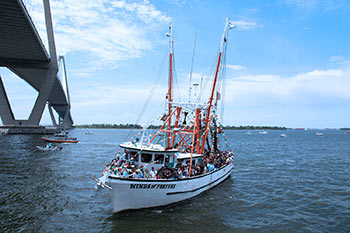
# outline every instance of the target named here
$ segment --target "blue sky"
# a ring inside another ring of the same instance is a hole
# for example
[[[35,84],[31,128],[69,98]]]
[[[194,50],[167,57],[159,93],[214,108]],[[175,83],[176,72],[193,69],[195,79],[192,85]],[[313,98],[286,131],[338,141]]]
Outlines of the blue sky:
[[[58,54],[65,56],[68,73],[73,118],[76,124],[107,123],[135,123],[156,78],[161,77],[149,108],[140,122],[141,124],[152,123],[151,119],[159,116],[164,109],[164,98],[167,87],[167,60],[164,61],[168,43],[166,35],[168,24],[172,20],[174,34],[176,75],[182,100],[187,99],[189,77],[195,34],[197,37],[193,73],[193,82],[200,82],[201,76],[205,80],[209,79],[216,58],[226,17],[230,17],[237,28],[230,31],[226,61],[227,65],[224,124],[233,125],[262,125],[317,128],[334,127],[350,127],[350,17],[350,2],[345,0],[280,0],[262,1],[248,0],[222,1],[176,0],[154,1],[119,1],[111,0],[85,1],[51,0],[56,43]],[[27,118],[37,93],[21,80],[2,67],[0,71],[15,114],[17,118]],[[24,0],[41,35],[45,34],[40,0]],[[45,111],[41,124],[50,124],[49,114]],[[45,42],[47,37],[41,36]]]

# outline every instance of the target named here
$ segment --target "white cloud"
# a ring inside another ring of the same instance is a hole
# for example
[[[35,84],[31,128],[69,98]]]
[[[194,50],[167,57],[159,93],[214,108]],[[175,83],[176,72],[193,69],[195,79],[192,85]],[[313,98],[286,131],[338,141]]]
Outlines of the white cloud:
[[[245,70],[246,68],[246,67],[238,65],[233,65],[227,64],[226,67],[232,70]]]
[[[150,93],[152,86],[150,85],[131,86],[127,85],[105,85],[101,83],[90,83],[85,85],[87,88],[78,92],[74,92],[74,88],[72,88],[71,98],[73,103],[72,108],[74,118],[77,123],[92,123],[96,122],[100,123],[107,122],[117,122],[126,123],[135,122],[138,117],[143,106]],[[152,97],[152,102],[141,121],[144,123],[148,122],[152,119],[158,117],[164,109],[165,94],[168,87],[164,86],[158,85]],[[93,114],[95,118],[91,119],[89,118],[90,112],[98,113],[103,111],[103,116],[97,119],[96,114]],[[80,114],[74,115],[75,111]]]
[[[345,60],[341,62],[340,63],[340,64],[345,66],[350,67],[350,60]]]
[[[51,10],[53,17],[56,46],[59,55],[63,55],[68,54],[81,53],[86,57],[88,62],[82,62],[85,66],[97,69],[102,68],[115,68],[121,61],[140,57],[147,51],[151,50],[157,40],[154,32],[158,30],[164,24],[168,23],[170,19],[166,14],[158,10],[147,0],[143,0],[131,2],[120,0],[103,0],[93,1],[77,0],[73,1],[65,0],[56,0],[51,2]],[[38,0],[24,1],[43,40],[46,41],[45,26],[42,5],[42,1]]]
[[[263,124],[264,119],[276,124],[287,124],[282,119],[274,118],[283,114],[284,109],[293,109],[293,113],[302,116],[312,114],[315,110],[314,105],[321,105],[327,109],[327,103],[336,103],[340,101],[350,101],[350,92],[347,90],[350,85],[350,70],[332,69],[329,70],[314,70],[310,72],[301,73],[292,77],[284,77],[277,75],[245,75],[233,78],[228,78],[226,83],[225,102],[226,104],[225,109],[230,114],[226,117],[228,123],[235,124],[236,119],[232,122],[232,116],[239,117],[232,114],[233,109],[240,109],[242,116],[240,120],[245,123],[244,118],[252,120],[250,124],[254,123],[253,118],[243,117],[245,111],[255,112],[256,116],[260,116],[261,124]],[[99,83],[87,85],[92,87],[87,87],[85,91],[73,92],[71,96],[73,103],[73,112],[79,112],[79,115],[74,116],[77,123],[110,122],[135,122],[151,89],[151,85],[132,86],[112,85],[106,85]],[[159,116],[165,108],[164,101],[167,86],[159,85],[155,92],[152,102],[140,123],[144,123]],[[88,119],[89,112],[104,112],[104,116],[99,119]],[[192,82],[200,84],[202,73],[194,73]],[[188,87],[185,85],[180,88],[186,101],[188,97]],[[192,95],[199,95],[199,87],[192,89]],[[205,92],[201,103],[205,101],[207,97]],[[207,83],[207,88],[210,88],[211,81]],[[302,121],[301,119],[295,119],[295,122]],[[194,96],[191,97],[192,101],[194,101]],[[272,118],[263,118],[268,116]]]
[[[231,23],[237,27],[237,30],[253,30],[259,27],[257,23],[251,19],[245,17],[241,17],[241,19],[237,20],[232,20]]]
[[[344,60],[344,57],[342,56],[333,56],[329,58],[329,61],[332,62],[340,62]]]
[[[282,104],[302,104],[314,102],[315,103],[322,101],[324,99],[337,99],[350,100],[350,92],[347,90],[350,85],[350,70],[344,70],[338,69],[334,70],[316,70],[309,72],[299,74],[293,77],[283,77],[276,75],[246,75],[228,79],[226,90],[228,101],[244,100],[244,102],[239,102],[246,105],[272,105],[277,103]]]
[[[343,0],[326,0],[328,1],[322,0],[285,0],[285,4],[289,6],[295,6],[301,8],[307,9],[311,9],[316,8],[326,10],[333,10],[342,9],[350,7],[350,5],[349,1]]]
[[[294,5],[299,7],[308,8],[313,6],[318,3],[316,2],[319,0],[285,0],[285,3],[288,5]]]
[[[329,58],[329,61],[332,63],[338,64],[338,65],[346,67],[350,67],[350,60],[348,60],[344,57],[342,56],[333,56]]]

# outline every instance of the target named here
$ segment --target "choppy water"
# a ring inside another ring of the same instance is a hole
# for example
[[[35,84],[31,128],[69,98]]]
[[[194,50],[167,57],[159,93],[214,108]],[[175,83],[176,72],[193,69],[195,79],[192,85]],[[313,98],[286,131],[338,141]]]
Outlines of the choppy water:
[[[225,131],[228,142],[236,155],[235,168],[230,178],[215,188],[208,191],[193,199],[165,207],[112,214],[112,209],[108,190],[97,190],[94,183],[88,176],[98,177],[107,162],[111,160],[116,152],[118,144],[123,141],[128,130],[89,130],[94,134],[86,135],[87,130],[77,129],[69,133],[81,140],[79,144],[65,144],[62,151],[52,152],[40,152],[35,149],[35,145],[45,145],[40,136],[16,135],[0,136],[0,232],[350,232],[350,135],[346,135],[344,131],[328,130],[324,136],[315,136],[316,131],[271,131],[266,135],[261,135],[256,131],[247,136],[246,131]],[[286,133],[288,137],[280,137],[280,133]]]

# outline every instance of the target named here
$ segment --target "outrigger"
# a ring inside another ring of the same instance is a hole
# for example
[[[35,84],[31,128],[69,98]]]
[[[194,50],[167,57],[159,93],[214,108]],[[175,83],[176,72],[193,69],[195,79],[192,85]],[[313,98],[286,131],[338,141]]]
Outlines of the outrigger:
[[[141,139],[123,143],[119,146],[124,153],[116,155],[111,164],[107,164],[104,175],[98,179],[93,179],[101,186],[107,187],[111,192],[113,212],[117,212],[130,209],[139,209],[166,205],[184,200],[195,196],[215,186],[229,177],[234,166],[233,161],[234,156],[231,150],[221,151],[218,134],[222,132],[216,111],[220,97],[220,89],[223,85],[219,86],[218,83],[222,78],[226,53],[228,31],[234,27],[227,18],[221,41],[219,54],[217,60],[214,78],[208,102],[202,105],[197,102],[177,103],[173,101],[173,44],[172,25],[170,24],[168,33],[169,41],[169,70],[168,91],[166,95],[167,105],[167,112],[162,116],[163,124],[146,143],[143,134]],[[152,171],[156,171],[152,176]],[[150,177],[146,176],[150,173]]]

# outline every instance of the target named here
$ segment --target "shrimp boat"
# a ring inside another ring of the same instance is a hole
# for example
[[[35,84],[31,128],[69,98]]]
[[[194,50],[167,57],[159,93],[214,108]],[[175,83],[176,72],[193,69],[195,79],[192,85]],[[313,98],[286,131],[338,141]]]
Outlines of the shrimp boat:
[[[108,189],[111,193],[113,212],[118,212],[131,209],[137,209],[164,206],[194,197],[207,190],[212,188],[229,177],[234,167],[233,162],[234,155],[230,149],[222,150],[219,141],[222,130],[218,117],[217,112],[221,92],[225,85],[218,85],[223,80],[226,52],[227,35],[230,29],[235,28],[227,18],[220,45],[220,49],[215,66],[215,72],[209,94],[209,100],[203,104],[198,102],[176,103],[173,99],[173,46],[172,25],[169,26],[169,64],[168,90],[166,96],[166,112],[161,116],[162,126],[144,141],[144,133],[141,138],[120,144],[122,153],[116,155],[111,164],[107,164],[103,176],[97,179],[93,178],[99,186]],[[138,176],[140,170],[144,176]],[[151,176],[147,176],[149,170]]]

